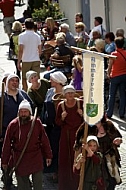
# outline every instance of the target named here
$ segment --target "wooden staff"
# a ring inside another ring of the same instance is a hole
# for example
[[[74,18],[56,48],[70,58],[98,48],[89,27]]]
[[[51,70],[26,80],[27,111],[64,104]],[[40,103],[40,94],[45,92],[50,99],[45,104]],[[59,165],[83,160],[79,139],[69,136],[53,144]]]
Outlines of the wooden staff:
[[[4,82],[2,82],[1,96],[0,105],[0,135],[2,135],[2,128],[3,114],[3,109],[4,95]]]
[[[85,162],[83,162],[81,166],[80,174],[80,178],[78,190],[84,190],[83,186],[84,182],[84,176],[85,166]],[[85,125],[84,132],[83,143],[86,143],[87,138],[88,134],[88,125],[86,122]],[[85,159],[86,156],[86,151],[83,147],[82,152],[82,154]]]

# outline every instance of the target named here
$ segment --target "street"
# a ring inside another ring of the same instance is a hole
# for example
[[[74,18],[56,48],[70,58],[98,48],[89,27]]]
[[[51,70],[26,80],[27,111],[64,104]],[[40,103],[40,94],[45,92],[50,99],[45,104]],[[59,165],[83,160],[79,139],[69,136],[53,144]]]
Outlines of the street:
[[[120,172],[121,172],[122,184],[116,187],[116,190],[126,190],[126,151],[126,119],[123,120],[119,119],[118,114],[118,104],[116,104],[115,107],[114,114],[112,118],[112,120],[117,128],[121,133],[123,137],[123,142],[120,147],[119,149],[121,156],[121,167],[122,165]],[[2,16],[3,18],[1,11],[0,14],[0,53],[0,88],[1,86],[1,81],[2,75],[4,71],[14,73],[15,71],[15,66],[13,61],[7,59],[8,55],[9,45],[9,41],[8,37],[4,32],[3,27]],[[43,190],[57,190],[58,186],[57,183],[54,183],[49,180],[48,179],[50,175],[51,174],[44,174],[43,181]],[[27,5],[27,0],[24,0],[25,5],[18,6],[18,1],[17,4],[15,7],[15,19],[22,17],[22,14],[25,9],[26,9]],[[0,189],[2,189],[3,184],[0,180]],[[17,189],[16,186],[15,188],[11,188],[13,189]],[[1,176],[0,174],[0,178],[1,180]],[[16,181],[15,182],[16,184]]]

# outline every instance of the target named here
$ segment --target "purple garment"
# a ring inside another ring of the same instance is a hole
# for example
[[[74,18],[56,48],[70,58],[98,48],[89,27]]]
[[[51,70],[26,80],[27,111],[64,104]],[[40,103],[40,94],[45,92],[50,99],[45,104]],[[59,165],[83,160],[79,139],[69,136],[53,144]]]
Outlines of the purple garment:
[[[82,73],[77,70],[78,69],[75,69],[74,74],[74,81],[73,79],[74,88],[77,90],[82,90],[82,88],[81,84],[83,79],[82,78]]]

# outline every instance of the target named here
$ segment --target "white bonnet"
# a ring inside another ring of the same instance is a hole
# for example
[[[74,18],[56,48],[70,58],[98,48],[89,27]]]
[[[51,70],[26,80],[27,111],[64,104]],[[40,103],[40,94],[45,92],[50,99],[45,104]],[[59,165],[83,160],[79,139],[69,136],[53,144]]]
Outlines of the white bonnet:
[[[97,144],[99,146],[98,138],[97,137],[93,135],[89,135],[87,138],[87,143],[92,140],[94,140]]]
[[[31,70],[30,70],[26,73],[26,77],[28,81],[29,83],[31,78],[31,77],[38,74],[36,73],[38,72]]]
[[[18,111],[21,109],[28,109],[29,110],[31,115],[32,115],[32,111],[30,103],[25,99],[23,100],[22,101],[19,105]]]
[[[75,94],[76,91],[74,87],[75,86],[70,85],[66,85],[63,89],[63,94],[65,94],[69,92],[74,92]]]
[[[9,74],[6,81],[5,92],[9,91],[8,90],[8,84],[9,80],[16,77],[16,79],[17,77],[19,81],[20,80],[18,76],[19,75],[14,74],[10,74],[10,76]]]
[[[65,75],[60,71],[56,71],[56,72],[50,74],[50,78],[54,81],[63,85],[65,85],[67,81],[67,79]]]

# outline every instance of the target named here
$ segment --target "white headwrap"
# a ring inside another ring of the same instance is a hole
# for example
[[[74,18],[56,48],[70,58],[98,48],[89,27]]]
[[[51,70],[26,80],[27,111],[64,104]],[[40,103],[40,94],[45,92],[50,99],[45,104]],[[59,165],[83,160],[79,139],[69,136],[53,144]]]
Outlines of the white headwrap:
[[[10,76],[9,74],[6,81],[5,92],[8,92],[8,83],[11,78],[15,78],[15,77],[19,79],[17,80],[20,80],[18,76],[19,75],[14,74],[10,74]]]
[[[87,138],[87,143],[92,140],[96,141],[97,145],[99,146],[98,138],[97,137],[93,135],[89,135]]]
[[[37,75],[37,72],[32,70],[31,70],[26,73],[26,77],[28,81],[29,83],[30,81],[32,76]]]
[[[29,110],[31,115],[32,115],[32,111],[30,103],[25,99],[19,104],[18,112],[20,109],[28,109]]]
[[[69,92],[76,92],[75,88],[73,87],[75,86],[70,85],[66,85],[63,89],[63,94],[65,94]]]
[[[56,71],[56,72],[50,74],[50,78],[54,81],[63,85],[65,85],[67,81],[67,79],[65,75],[60,71]]]

